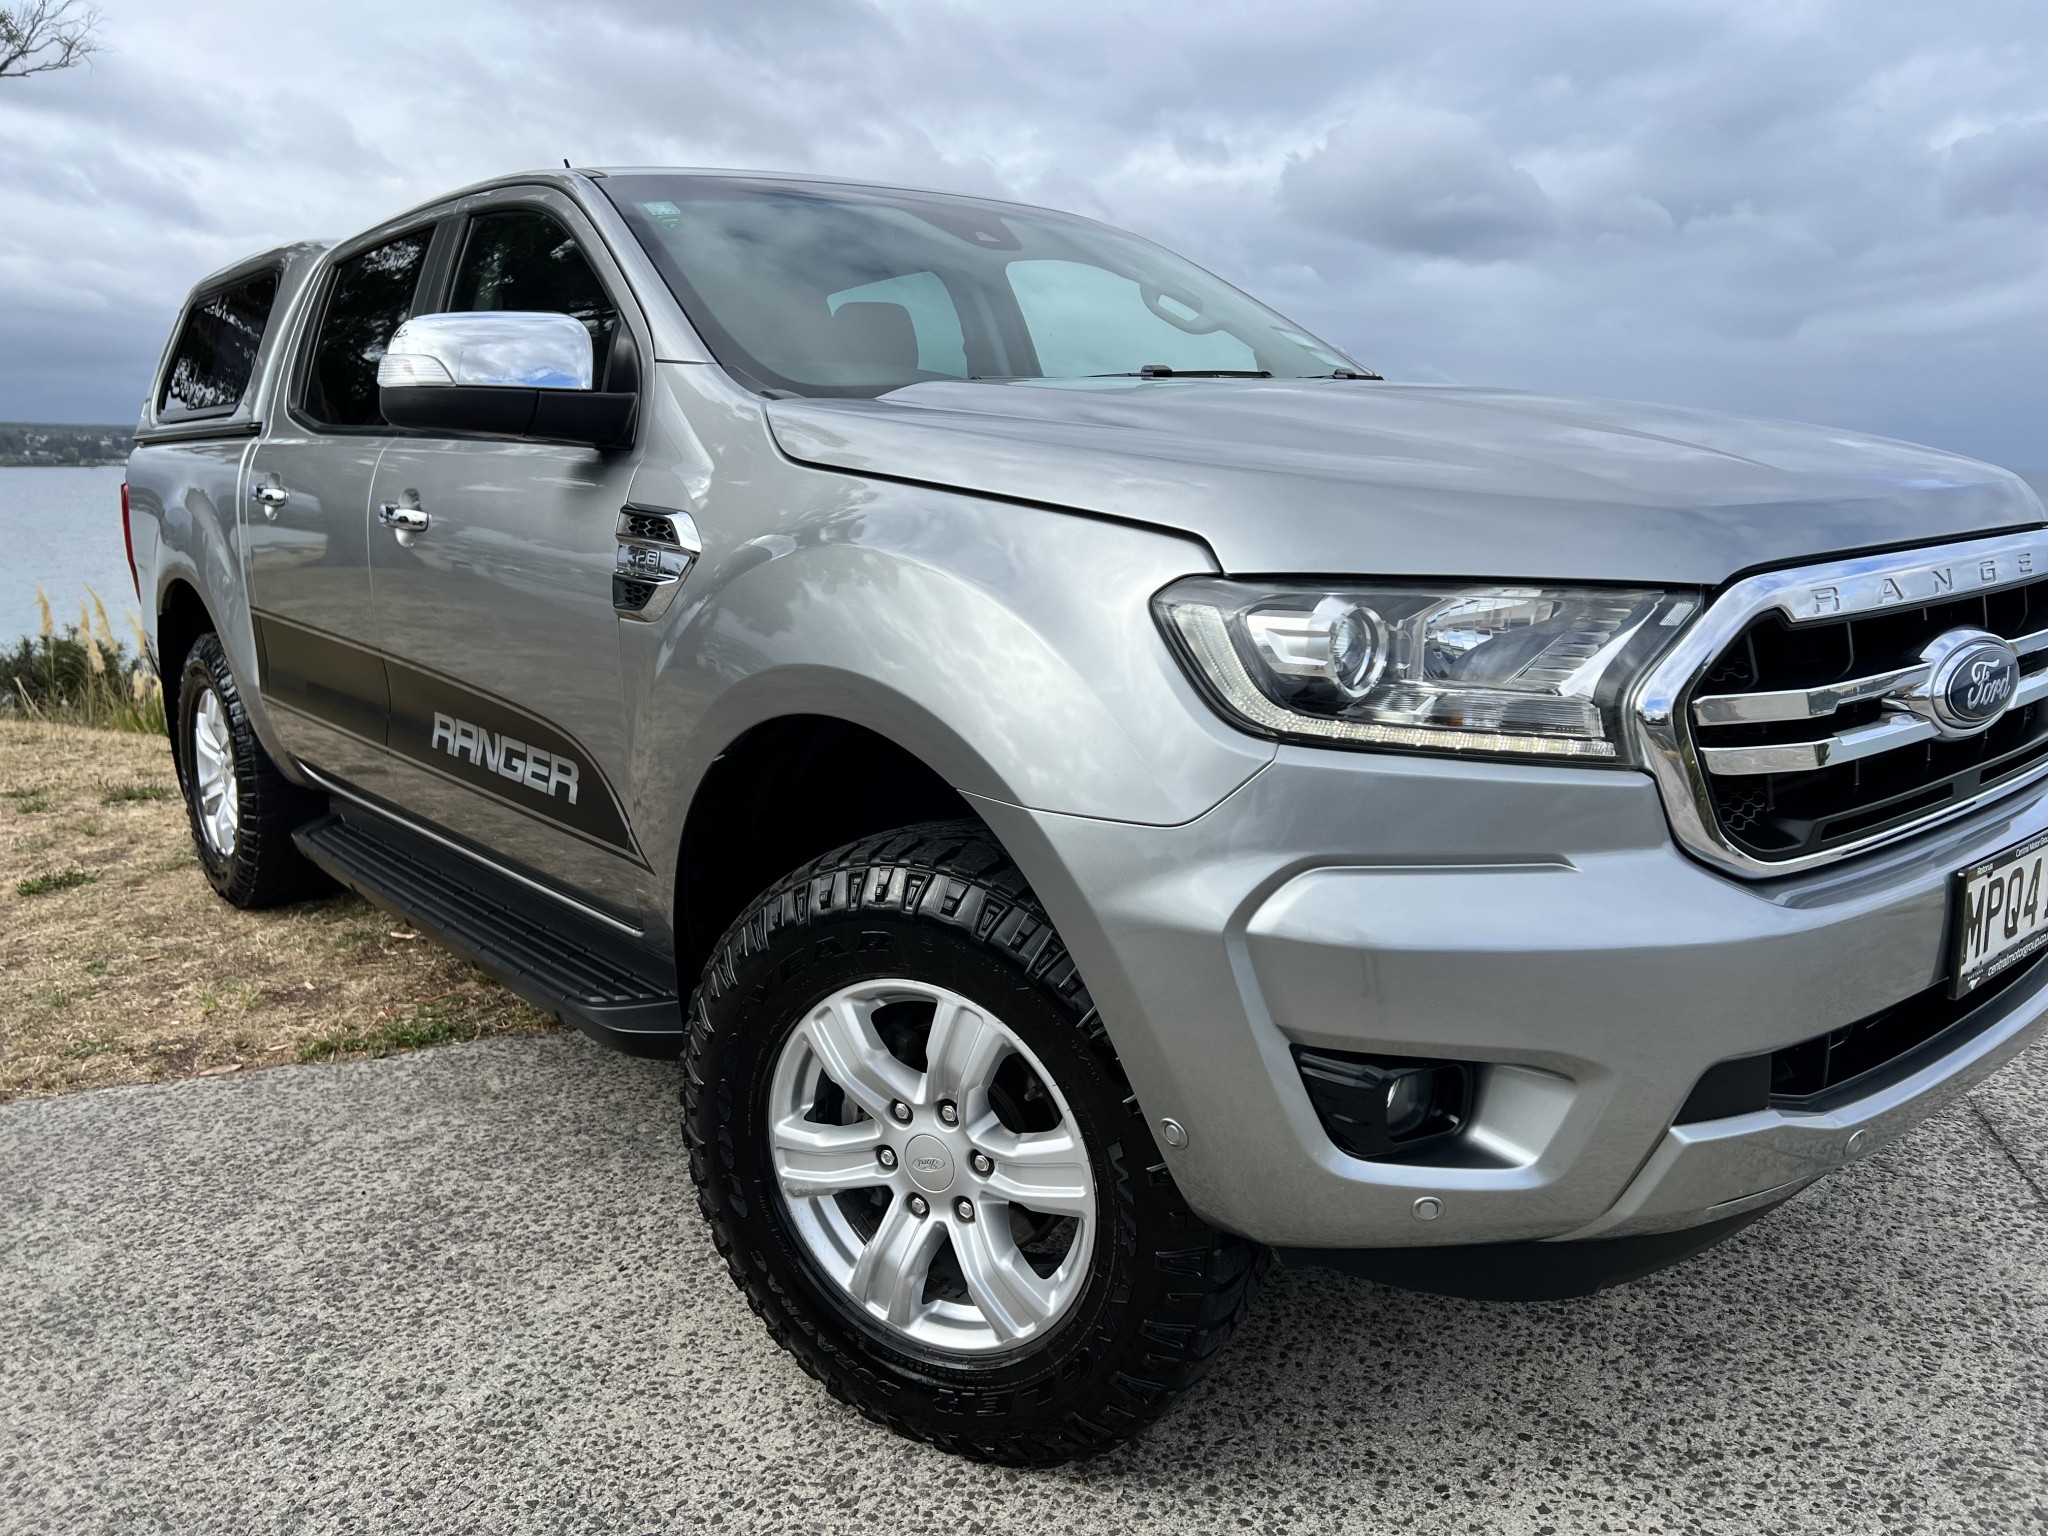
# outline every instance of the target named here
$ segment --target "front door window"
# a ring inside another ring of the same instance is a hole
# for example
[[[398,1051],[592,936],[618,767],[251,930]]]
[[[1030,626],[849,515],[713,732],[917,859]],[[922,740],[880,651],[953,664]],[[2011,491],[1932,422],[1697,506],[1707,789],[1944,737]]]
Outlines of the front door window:
[[[481,215],[472,221],[446,309],[456,312],[501,310],[562,313],[580,320],[591,331],[597,385],[601,388],[620,314],[574,239],[553,217],[537,210],[519,209]]]

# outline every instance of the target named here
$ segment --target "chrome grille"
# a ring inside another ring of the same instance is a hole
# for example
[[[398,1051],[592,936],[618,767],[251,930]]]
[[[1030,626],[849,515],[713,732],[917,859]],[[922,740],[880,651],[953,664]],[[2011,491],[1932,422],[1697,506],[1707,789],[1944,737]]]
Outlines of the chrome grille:
[[[1637,707],[1643,744],[1681,841],[1706,857],[1749,874],[1786,873],[1874,845],[2048,772],[2048,535],[2036,532],[1749,578],[1724,593],[1646,683]],[[1986,730],[1958,737],[1931,719],[1927,695],[1941,680],[1922,654],[1939,637],[1979,630],[2010,643],[2021,668],[2011,704]]]
[[[1691,710],[1695,744],[1723,833],[1749,853],[1767,860],[1821,851],[1977,794],[2048,753],[2048,581],[1907,611],[1790,626],[1775,612],[1751,624],[1710,670],[1749,678],[1742,689],[1696,695]],[[1980,628],[2013,641],[2022,658],[2021,681],[2012,706],[1986,732],[1958,740],[1940,739],[1932,722],[1891,702],[1932,671],[1912,658],[1934,637],[1959,628]]]

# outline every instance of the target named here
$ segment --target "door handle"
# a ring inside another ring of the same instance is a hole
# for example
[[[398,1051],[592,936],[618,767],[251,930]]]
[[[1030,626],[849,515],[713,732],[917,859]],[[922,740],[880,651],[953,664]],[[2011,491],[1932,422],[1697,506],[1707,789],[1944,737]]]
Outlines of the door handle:
[[[278,510],[290,500],[290,493],[280,482],[273,480],[256,482],[251,486],[250,495],[261,507],[267,518],[274,519]]]
[[[430,524],[429,516],[425,510],[415,507],[406,507],[396,503],[384,503],[379,507],[378,519],[381,525],[402,533],[418,533],[427,530]]]

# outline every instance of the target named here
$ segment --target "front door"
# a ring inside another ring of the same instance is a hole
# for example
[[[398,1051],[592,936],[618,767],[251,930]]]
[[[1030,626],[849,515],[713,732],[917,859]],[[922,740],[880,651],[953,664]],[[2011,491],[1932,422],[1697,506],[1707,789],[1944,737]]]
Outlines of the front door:
[[[407,436],[383,452],[370,504],[425,513],[424,529],[376,528],[369,557],[390,691],[391,798],[416,814],[573,887],[636,897],[643,867],[623,802],[629,749],[612,586],[619,514],[639,455],[582,446],[455,437]],[[592,330],[599,388],[623,317],[586,249],[595,238],[571,232],[572,210],[535,196],[485,202],[470,211],[452,276],[446,309],[551,311],[575,315]]]
[[[267,431],[253,454],[244,516],[244,554],[263,693],[276,730],[295,757],[381,793],[386,787],[388,760],[384,747],[388,701],[376,630],[369,557],[370,498],[377,463],[393,437],[378,408],[376,364],[397,326],[409,316],[426,263],[432,224],[379,243],[336,264],[304,335],[302,364],[273,402]]]

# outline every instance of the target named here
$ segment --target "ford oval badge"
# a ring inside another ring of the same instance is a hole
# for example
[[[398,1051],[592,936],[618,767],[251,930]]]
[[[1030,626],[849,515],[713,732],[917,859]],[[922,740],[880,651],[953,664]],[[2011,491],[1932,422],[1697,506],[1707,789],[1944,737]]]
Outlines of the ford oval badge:
[[[2013,700],[2020,680],[2019,657],[2010,642],[1982,630],[1948,633],[1928,648],[1934,666],[1925,691],[1931,717],[1942,734],[1955,739],[1983,732],[2006,712]]]

